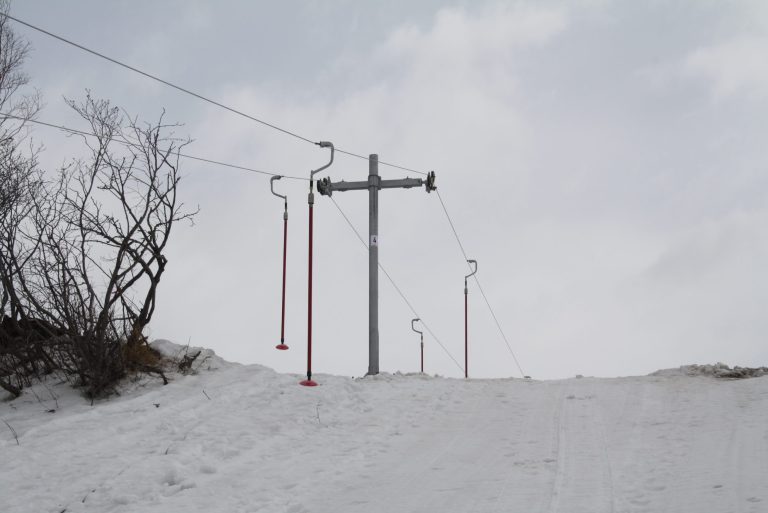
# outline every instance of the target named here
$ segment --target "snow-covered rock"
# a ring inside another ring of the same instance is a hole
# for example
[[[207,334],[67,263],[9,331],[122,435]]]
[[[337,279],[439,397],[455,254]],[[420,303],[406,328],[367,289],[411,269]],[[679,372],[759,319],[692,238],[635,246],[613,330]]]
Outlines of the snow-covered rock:
[[[701,365],[695,364],[682,366],[674,369],[665,369],[657,371],[651,374],[653,376],[678,376],[682,375],[693,376],[709,376],[719,378],[741,379],[759,377],[768,375],[768,367],[759,367],[753,368],[736,366],[732,368],[721,362],[714,364],[707,364]]]
[[[227,361],[218,356],[213,350],[207,348],[201,347],[177,344],[168,340],[162,339],[158,339],[151,342],[150,346],[157,351],[164,357],[173,361],[180,361],[187,356],[194,356],[193,369],[204,368],[207,370],[212,370],[222,368],[228,368],[239,364]]]

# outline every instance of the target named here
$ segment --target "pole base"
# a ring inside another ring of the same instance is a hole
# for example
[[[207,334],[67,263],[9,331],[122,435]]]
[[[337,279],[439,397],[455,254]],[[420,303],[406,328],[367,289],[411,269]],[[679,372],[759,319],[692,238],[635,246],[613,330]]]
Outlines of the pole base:
[[[276,349],[281,350],[288,350],[289,348],[290,347],[284,344],[285,343],[281,343],[277,345],[276,344]]]
[[[310,379],[308,379],[300,382],[299,384],[303,386],[312,387],[318,386],[318,383]]]

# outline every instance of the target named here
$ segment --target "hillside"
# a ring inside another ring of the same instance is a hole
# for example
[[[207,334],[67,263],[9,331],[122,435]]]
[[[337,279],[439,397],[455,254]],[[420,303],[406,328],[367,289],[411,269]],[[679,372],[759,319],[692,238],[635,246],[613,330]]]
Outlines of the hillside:
[[[176,375],[167,387],[149,379],[127,385],[120,396],[92,405],[55,380],[29,389],[18,399],[0,403],[0,501],[2,513],[147,512],[170,513],[209,512],[332,513],[355,512],[665,512],[768,512],[768,376],[734,381],[670,370],[651,376],[608,379],[587,378],[545,382],[517,380],[462,380],[399,374],[360,379],[319,375],[320,388],[298,387],[298,376],[278,374],[262,366],[230,364],[210,354],[195,376]],[[179,347],[163,343],[166,352]]]

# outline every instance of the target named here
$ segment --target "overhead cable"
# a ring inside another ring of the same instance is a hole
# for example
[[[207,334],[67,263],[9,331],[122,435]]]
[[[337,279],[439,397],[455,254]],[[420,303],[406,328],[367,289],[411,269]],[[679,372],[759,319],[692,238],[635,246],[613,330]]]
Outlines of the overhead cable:
[[[27,27],[98,57],[139,74],[189,95],[243,117],[261,124],[296,138],[314,145],[314,141],[295,133],[250,115],[180,86],[108,56],[36,26],[5,13],[0,13],[12,20]]]
[[[300,140],[314,145],[318,143],[293,131],[286,129],[227,105],[169,81],[130,65],[61,36],[5,13],[0,12],[5,17],[27,27],[95,56],[136,73],[186,94],[245,118]],[[426,176],[428,173],[386,162],[381,160],[379,164],[412,172]],[[337,148],[337,152],[360,159],[367,160],[369,158],[360,154]]]
[[[287,175],[280,173],[270,172],[239,165],[224,162],[202,157],[179,152],[178,155],[183,158],[250,172],[270,176],[282,176],[288,179],[307,181],[310,179],[304,177]],[[97,134],[64,126],[32,119],[23,118],[13,115],[0,112],[1,117],[16,119],[27,122],[60,130],[68,133],[90,137],[99,137]],[[137,145],[128,141],[118,140],[113,141],[127,146],[136,147]]]

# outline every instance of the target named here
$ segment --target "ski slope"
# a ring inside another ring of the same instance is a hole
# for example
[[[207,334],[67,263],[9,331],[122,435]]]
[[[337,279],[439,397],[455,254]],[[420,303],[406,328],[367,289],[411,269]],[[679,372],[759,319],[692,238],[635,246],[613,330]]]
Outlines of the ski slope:
[[[731,381],[670,371],[643,377],[549,381],[447,379],[414,375],[385,375],[361,379],[319,375],[320,388],[298,387],[298,376],[279,374],[258,365],[243,366],[221,361],[212,354],[195,376],[175,376],[167,387],[149,379],[127,385],[121,396],[92,405],[55,380],[29,389],[17,399],[0,404],[0,513],[146,512],[183,513],[196,512],[342,513],[349,512],[568,512],[768,512],[768,377]],[[165,352],[179,347],[161,342]]]

